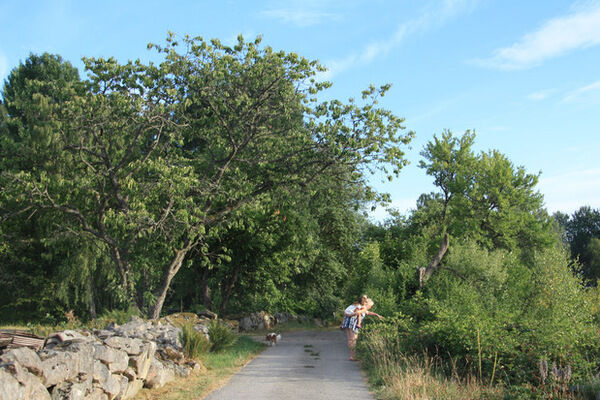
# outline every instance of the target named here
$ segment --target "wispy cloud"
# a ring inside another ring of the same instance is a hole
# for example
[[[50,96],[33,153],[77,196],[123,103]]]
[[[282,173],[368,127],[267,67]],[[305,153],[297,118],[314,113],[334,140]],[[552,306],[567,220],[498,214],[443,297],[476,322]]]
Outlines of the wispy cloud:
[[[600,168],[574,171],[540,179],[538,187],[540,191],[544,196],[547,209],[551,212],[560,211],[570,213],[585,205],[588,205],[596,208],[600,207]]]
[[[328,1],[304,0],[293,0],[285,6],[281,8],[281,2],[277,2],[277,6],[260,12],[260,14],[266,17],[279,20],[287,24],[293,24],[300,27],[305,27],[315,25],[325,21],[338,19],[340,17],[336,13],[329,11],[330,5]]]
[[[546,99],[552,95],[555,91],[554,89],[545,89],[547,90],[542,90],[532,93],[527,96],[528,99],[536,101],[540,101]]]
[[[580,88],[574,90],[566,94],[564,98],[563,97],[563,102],[573,102],[583,100],[587,98],[592,94],[596,94],[600,93],[600,80],[593,83]]]
[[[528,33],[515,43],[507,47],[500,48],[494,51],[492,56],[486,59],[472,60],[477,65],[504,70],[517,70],[531,68],[540,64],[549,59],[554,58],[575,50],[600,45],[600,1],[588,2],[574,10],[571,14],[546,21],[538,30]]]
[[[335,59],[324,62],[324,64],[329,70],[321,77],[324,79],[329,79],[333,76],[356,65],[365,65],[370,63],[378,57],[387,55],[392,50],[401,44],[410,35],[421,33],[437,28],[456,16],[474,9],[479,0],[443,0],[429,4],[418,17],[400,23],[392,34],[388,37],[378,41],[374,41],[367,45],[359,52],[353,53],[339,59]]]

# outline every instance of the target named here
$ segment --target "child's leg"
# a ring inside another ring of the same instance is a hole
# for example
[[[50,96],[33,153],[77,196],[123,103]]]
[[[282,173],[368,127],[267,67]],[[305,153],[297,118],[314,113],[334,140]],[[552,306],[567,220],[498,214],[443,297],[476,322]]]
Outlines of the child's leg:
[[[362,314],[358,314],[357,317],[357,327],[360,328],[361,328],[362,316],[363,316]]]

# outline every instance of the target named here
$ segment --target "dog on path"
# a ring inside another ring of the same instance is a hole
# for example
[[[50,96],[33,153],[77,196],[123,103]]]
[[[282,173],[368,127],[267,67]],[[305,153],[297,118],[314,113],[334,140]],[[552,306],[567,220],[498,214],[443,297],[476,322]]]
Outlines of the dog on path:
[[[277,340],[278,342],[281,338],[281,335],[277,333],[271,332],[273,333],[268,333],[265,338],[269,346],[273,346],[277,344]]]

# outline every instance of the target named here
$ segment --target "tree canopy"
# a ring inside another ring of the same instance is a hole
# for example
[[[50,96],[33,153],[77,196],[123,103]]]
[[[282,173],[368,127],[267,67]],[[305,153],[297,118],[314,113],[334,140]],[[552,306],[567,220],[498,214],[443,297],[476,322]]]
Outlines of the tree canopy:
[[[260,45],[260,39],[247,43],[240,36],[236,45],[228,48],[217,40],[169,36],[165,46],[149,45],[165,58],[159,65],[131,61],[121,65],[114,59],[84,59],[89,77],[80,85],[76,79],[66,85],[65,76],[76,77],[77,72],[39,75],[40,85],[61,89],[59,99],[46,100],[43,90],[20,102],[14,101],[12,86],[32,87],[26,72],[38,64],[53,66],[61,58],[48,55],[38,63],[36,56],[11,74],[4,100],[7,112],[2,128],[4,133],[19,125],[19,144],[10,143],[11,134],[3,134],[2,150],[7,167],[1,173],[3,215],[34,211],[46,214],[60,229],[100,249],[109,256],[119,280],[120,299],[158,317],[171,283],[192,249],[209,257],[209,240],[231,224],[243,210],[257,207],[276,193],[280,196],[296,196],[303,191],[326,190],[327,186],[358,185],[370,200],[374,193],[366,184],[364,173],[369,169],[383,169],[392,177],[407,163],[401,148],[411,140],[413,132],[403,133],[402,119],[376,105],[390,86],[370,87],[362,93],[361,102],[317,101],[318,93],[331,86],[314,78],[322,68],[317,62]],[[45,106],[36,113],[46,123],[44,134],[26,117],[29,107]],[[38,140],[50,145],[49,152],[27,152]],[[20,151],[33,159],[23,164],[40,165],[33,170],[17,163]]]

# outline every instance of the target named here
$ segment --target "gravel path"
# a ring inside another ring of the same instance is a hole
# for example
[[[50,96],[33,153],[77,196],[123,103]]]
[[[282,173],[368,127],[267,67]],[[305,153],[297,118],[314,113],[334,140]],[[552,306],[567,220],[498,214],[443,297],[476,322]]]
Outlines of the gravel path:
[[[264,400],[299,399],[321,400],[332,399],[373,400],[374,398],[368,391],[365,380],[358,363],[349,361],[349,354],[346,344],[346,337],[344,332],[337,330],[321,332],[314,331],[294,332],[284,332],[281,339],[276,346],[270,347],[230,379],[227,385],[209,395],[206,400],[234,400],[243,399],[247,400],[258,399]]]

